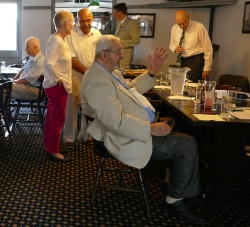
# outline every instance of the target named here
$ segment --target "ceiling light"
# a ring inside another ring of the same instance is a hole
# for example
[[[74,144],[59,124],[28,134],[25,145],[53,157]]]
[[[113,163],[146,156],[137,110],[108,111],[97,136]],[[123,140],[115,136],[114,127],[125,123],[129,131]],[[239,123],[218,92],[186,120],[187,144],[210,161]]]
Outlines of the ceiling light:
[[[92,10],[95,9],[99,8],[100,6],[100,4],[98,0],[91,0],[88,6],[88,8]]]

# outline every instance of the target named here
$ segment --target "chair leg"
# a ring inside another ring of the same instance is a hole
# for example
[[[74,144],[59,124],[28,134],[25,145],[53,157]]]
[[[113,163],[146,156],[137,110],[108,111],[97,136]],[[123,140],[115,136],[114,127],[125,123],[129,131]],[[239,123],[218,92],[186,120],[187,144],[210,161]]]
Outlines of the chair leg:
[[[44,120],[43,112],[41,108],[42,107],[38,107],[38,110],[39,114],[38,112],[39,115],[41,127],[43,130]]]
[[[149,217],[150,215],[150,211],[149,207],[148,200],[145,187],[144,184],[141,170],[139,169],[138,168],[138,173],[141,186],[144,198],[144,203],[145,201],[146,210]]]
[[[94,188],[94,191],[92,195],[91,203],[94,203],[95,201],[96,195],[98,188],[99,183],[103,168],[105,158],[103,157],[102,157],[99,162],[98,171],[97,170],[96,180]]]
[[[8,117],[4,116],[3,117],[4,123],[8,133],[10,136],[11,132],[10,125]]]

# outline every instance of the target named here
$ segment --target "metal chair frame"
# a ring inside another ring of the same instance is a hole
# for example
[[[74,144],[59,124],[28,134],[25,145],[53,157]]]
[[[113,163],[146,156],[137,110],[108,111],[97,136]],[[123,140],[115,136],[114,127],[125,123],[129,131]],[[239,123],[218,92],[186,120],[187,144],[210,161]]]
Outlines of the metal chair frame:
[[[1,129],[4,135],[5,136],[10,135],[11,131],[11,114],[9,105],[10,103],[11,97],[12,81],[6,78],[0,80],[0,123]],[[7,129],[7,133],[6,131]]]
[[[18,121],[18,116],[21,115],[27,115],[27,118],[24,120],[19,120],[22,122],[36,123],[38,121],[32,121],[31,119],[31,115],[38,115],[39,117],[39,121],[42,129],[43,129],[44,121],[44,114],[47,107],[47,100],[46,95],[42,86],[42,83],[44,77],[42,74],[39,79],[41,83],[41,85],[38,87],[39,91],[38,98],[33,100],[19,99],[13,99],[10,106],[13,107],[15,107],[14,122],[14,126],[16,126]],[[24,113],[26,114],[20,113],[20,109],[22,108],[30,108],[31,112],[34,112],[34,108],[38,110],[38,114],[36,113]]]
[[[92,197],[91,202],[94,204],[98,189],[100,186],[100,179],[104,171],[118,172],[119,173],[118,184],[118,188],[117,186],[103,185],[103,187],[115,190],[126,191],[131,192],[142,193],[143,195],[145,205],[148,216],[150,216],[150,211],[149,207],[148,200],[144,183],[141,169],[136,169],[138,174],[139,182],[140,189],[136,189],[130,188],[121,187],[123,173],[135,171],[135,169],[136,168],[130,167],[134,169],[124,169],[104,168],[105,160],[105,159],[109,158],[117,160],[112,156],[110,155],[104,146],[103,142],[95,141],[94,139],[94,151],[96,155],[100,157],[100,159],[97,171],[95,184],[93,194],[92,192]]]

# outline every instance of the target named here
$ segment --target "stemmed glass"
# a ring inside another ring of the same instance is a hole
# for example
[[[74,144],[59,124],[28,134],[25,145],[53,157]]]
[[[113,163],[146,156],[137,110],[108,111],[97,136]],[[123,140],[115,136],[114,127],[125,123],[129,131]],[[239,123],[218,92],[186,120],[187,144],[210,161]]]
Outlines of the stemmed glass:
[[[193,99],[194,103],[199,104],[201,103],[201,98],[202,98],[201,96],[205,94],[202,94],[203,87],[205,86],[206,80],[198,80],[197,87],[196,85],[195,92],[195,97],[194,101]]]

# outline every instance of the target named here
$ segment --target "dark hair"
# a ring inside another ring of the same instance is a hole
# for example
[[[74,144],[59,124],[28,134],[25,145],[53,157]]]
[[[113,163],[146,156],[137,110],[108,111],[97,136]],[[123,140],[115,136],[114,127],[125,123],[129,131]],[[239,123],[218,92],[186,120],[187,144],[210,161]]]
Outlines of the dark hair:
[[[114,10],[119,11],[125,14],[127,14],[127,8],[126,3],[119,3],[113,6],[113,8]]]
[[[110,13],[106,11],[107,12],[101,12],[100,14],[105,16],[110,17]]]

